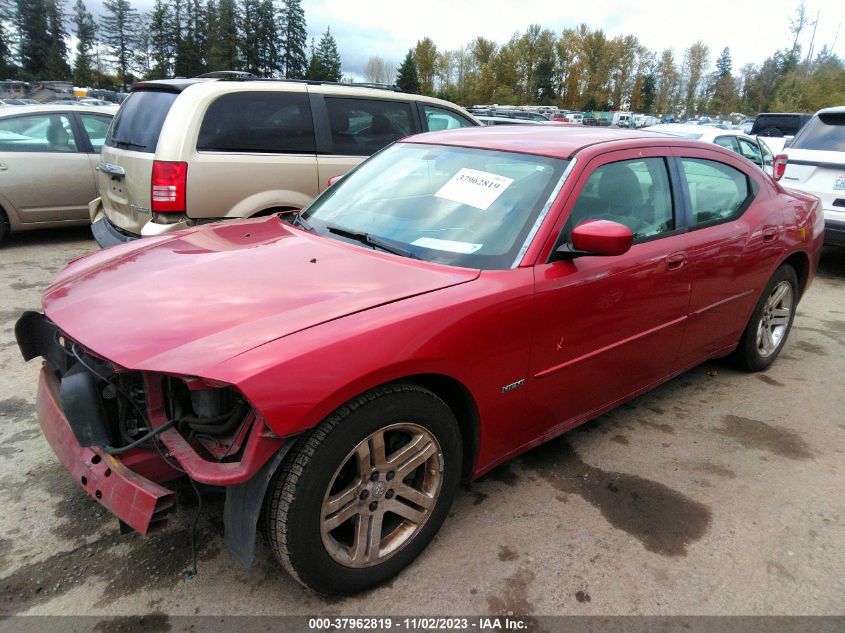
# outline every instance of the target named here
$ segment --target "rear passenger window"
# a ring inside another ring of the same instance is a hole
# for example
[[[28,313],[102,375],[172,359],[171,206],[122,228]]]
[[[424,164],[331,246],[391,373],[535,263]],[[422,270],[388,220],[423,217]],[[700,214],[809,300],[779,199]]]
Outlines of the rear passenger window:
[[[688,185],[694,225],[708,224],[732,219],[740,214],[752,196],[751,186],[748,178],[744,173],[725,164],[714,161],[690,158],[682,158],[681,164]]]
[[[211,104],[204,117],[197,142],[197,151],[230,152],[234,153],[309,154],[315,153],[314,129],[308,97],[306,93],[264,92],[252,91],[223,95]]]
[[[329,119],[334,155],[345,155],[369,156],[398,139],[413,133],[411,108],[409,103],[350,98],[324,97]]]
[[[568,225],[569,230],[585,220],[605,219],[626,225],[631,229],[635,239],[655,237],[675,229],[671,190],[666,165],[663,158],[647,158],[605,164],[596,168],[587,180],[571,213]]]
[[[469,119],[447,109],[425,105],[423,107],[428,131],[438,131],[458,128],[475,126]]]
[[[738,152],[734,138],[730,136],[721,136],[714,139],[714,144],[721,146],[734,152]]]

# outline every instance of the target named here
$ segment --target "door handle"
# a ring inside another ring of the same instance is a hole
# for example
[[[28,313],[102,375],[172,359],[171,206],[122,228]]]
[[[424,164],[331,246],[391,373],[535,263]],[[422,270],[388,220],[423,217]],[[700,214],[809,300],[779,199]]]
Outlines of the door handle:
[[[1,163],[0,164],[0,171],[4,171],[8,170],[8,165]]]
[[[762,235],[763,243],[769,243],[773,242],[777,239],[778,235],[778,231],[777,227],[767,227],[763,229]]]
[[[667,268],[670,271],[679,270],[686,264],[687,258],[685,253],[674,253],[666,256]]]

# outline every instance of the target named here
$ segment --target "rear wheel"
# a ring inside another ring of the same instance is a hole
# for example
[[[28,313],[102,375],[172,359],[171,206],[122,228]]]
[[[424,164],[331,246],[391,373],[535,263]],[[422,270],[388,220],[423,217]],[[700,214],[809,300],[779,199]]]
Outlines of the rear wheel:
[[[461,439],[453,413],[435,394],[413,384],[396,384],[375,389],[347,403],[306,436],[292,450],[268,490],[266,505],[267,532],[277,560],[301,583],[323,594],[350,594],[370,588],[397,574],[425,548],[444,520],[456,492],[461,472]]]
[[[774,361],[785,343],[793,322],[798,300],[798,282],[795,270],[788,264],[777,269],[764,290],[757,304],[736,352],[736,357],[740,365],[748,371],[760,371],[769,367]]]
[[[4,210],[0,207],[0,242],[2,242],[7,236],[9,232],[9,222]]]

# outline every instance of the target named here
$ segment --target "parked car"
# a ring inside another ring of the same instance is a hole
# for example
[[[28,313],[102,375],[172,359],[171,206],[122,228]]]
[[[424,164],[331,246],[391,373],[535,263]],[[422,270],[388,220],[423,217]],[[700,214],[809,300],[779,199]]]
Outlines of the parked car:
[[[719,146],[647,132],[566,127],[501,126],[421,134],[398,141],[334,184],[300,214],[214,224],[94,253],[71,263],[45,292],[43,313],[25,312],[15,329],[24,358],[45,357],[38,388],[38,416],[46,438],[65,467],[92,497],[140,533],[161,525],[175,500],[167,481],[183,473],[197,482],[226,487],[225,541],[243,563],[252,563],[257,517],[262,516],[274,555],[298,581],[322,593],[353,594],[393,577],[424,549],[446,517],[460,480],[469,479],[711,358],[730,355],[751,372],[769,367],[784,346],[800,299],[814,276],[821,250],[823,221],[817,197],[784,190],[747,161]]]
[[[845,247],[845,106],[821,110],[800,130],[784,153],[775,158],[775,177],[786,187],[811,193],[821,198],[825,219],[825,242]]]
[[[24,105],[0,109],[0,241],[9,232],[89,223],[88,203],[97,193],[96,164],[114,113],[98,108],[77,106]]]
[[[4,99],[0,99],[0,106],[18,106],[25,105],[24,101],[20,99],[14,98],[8,98]]]
[[[90,214],[95,240],[104,247],[145,236],[159,235],[203,222],[300,210],[327,186],[328,178],[345,173],[368,156],[401,137],[423,131],[481,125],[474,117],[450,102],[395,91],[316,82],[280,81],[221,81],[195,78],[136,83],[130,97],[123,103],[102,152],[99,174],[101,197],[91,201]]]
[[[85,105],[103,107],[108,107],[116,109],[118,104],[113,103],[105,100],[93,98],[82,98],[77,102],[81,105]]]
[[[490,115],[476,115],[476,119],[486,126],[505,125],[539,125],[540,122],[524,118],[509,117]]]
[[[711,125],[669,124],[659,124],[644,128],[644,130],[672,135],[716,144],[743,156],[754,163],[769,175],[773,175],[773,154],[763,139],[751,137],[743,134],[739,130],[725,129]]]

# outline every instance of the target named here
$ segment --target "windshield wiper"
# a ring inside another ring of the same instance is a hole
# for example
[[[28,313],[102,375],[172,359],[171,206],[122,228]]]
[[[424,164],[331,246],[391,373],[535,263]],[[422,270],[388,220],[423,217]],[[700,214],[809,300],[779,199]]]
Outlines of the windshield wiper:
[[[134,143],[127,140],[112,137],[110,140],[115,143],[132,147],[146,148],[146,145],[142,144]]]
[[[293,214],[293,218],[289,221],[294,226],[298,225],[304,230],[308,232],[315,232],[315,228],[311,225],[301,217],[301,211]],[[280,213],[280,217],[284,220],[284,213]]]
[[[334,225],[327,225],[326,229],[331,233],[357,241],[362,244],[374,247],[393,254],[415,259],[420,259],[408,250],[396,245],[392,240],[388,240],[374,236],[362,231],[357,231]]]

